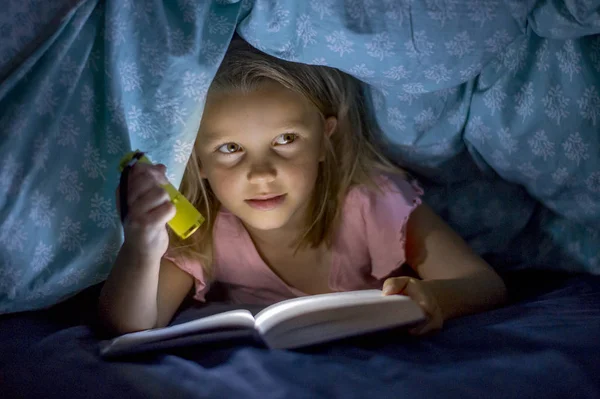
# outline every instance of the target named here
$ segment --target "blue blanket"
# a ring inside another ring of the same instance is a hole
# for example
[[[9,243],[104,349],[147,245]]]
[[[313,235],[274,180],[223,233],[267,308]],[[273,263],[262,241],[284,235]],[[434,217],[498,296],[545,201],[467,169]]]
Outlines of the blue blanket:
[[[0,286],[0,314],[44,308],[105,279],[123,238],[113,195],[118,179],[117,165],[121,155],[135,147],[147,151],[152,160],[168,165],[168,176],[177,186],[192,148],[207,88],[235,31],[264,52],[288,59],[340,68],[369,84],[374,124],[379,125],[389,156],[415,173],[425,187],[426,201],[498,270],[536,267],[600,273],[600,96],[600,19],[597,0],[530,1],[466,0],[456,1],[268,0],[156,1],[138,0],[14,0],[0,15]]]
[[[178,355],[162,354],[125,361],[106,362],[97,355],[98,339],[89,327],[77,325],[76,316],[66,317],[66,313],[87,315],[90,311],[79,297],[76,306],[57,308],[51,311],[0,317],[0,376],[2,397],[86,398],[224,398],[228,397],[259,398],[363,398],[367,397],[390,398],[533,398],[600,398],[600,344],[600,277],[578,276],[550,280],[541,272],[528,277],[522,273],[506,281],[515,299],[513,304],[497,310],[448,322],[443,332],[432,337],[412,338],[395,331],[315,347],[300,351],[270,351],[249,345],[189,349]]]

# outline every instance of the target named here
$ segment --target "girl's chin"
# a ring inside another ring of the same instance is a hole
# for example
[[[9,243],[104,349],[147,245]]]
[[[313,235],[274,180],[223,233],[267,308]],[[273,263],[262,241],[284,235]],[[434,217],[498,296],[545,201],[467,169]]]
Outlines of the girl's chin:
[[[270,217],[269,215],[259,216],[257,217],[243,218],[244,224],[249,226],[254,229],[263,231],[276,230],[284,227],[287,222],[287,218],[282,218]]]
[[[243,222],[247,226],[254,229],[262,231],[268,231],[286,228],[289,227],[293,215],[289,209],[281,208],[270,210],[271,211],[262,211],[251,209],[241,215],[237,215]]]

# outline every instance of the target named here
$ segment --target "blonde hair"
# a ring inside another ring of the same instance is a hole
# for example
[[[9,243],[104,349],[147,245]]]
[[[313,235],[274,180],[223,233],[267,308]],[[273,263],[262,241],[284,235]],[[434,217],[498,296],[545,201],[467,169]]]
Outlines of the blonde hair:
[[[366,107],[361,84],[358,80],[334,68],[296,63],[281,60],[260,52],[239,38],[234,38],[212,83],[209,90],[250,92],[265,82],[276,82],[288,89],[299,93],[312,102],[324,118],[332,116],[337,117],[337,126],[330,138],[325,137],[326,157],[321,163],[313,197],[307,213],[306,229],[299,239],[297,249],[308,246],[316,247],[324,243],[331,246],[344,200],[350,188],[357,184],[377,189],[373,177],[376,172],[396,174],[403,174],[402,170],[386,159],[375,147],[374,126],[369,127],[363,112]],[[185,171],[180,190],[206,217],[206,221],[197,232],[184,242],[171,233],[171,249],[177,250],[176,254],[200,260],[208,279],[212,276],[213,229],[220,204],[207,182],[200,177],[200,162],[195,145]]]

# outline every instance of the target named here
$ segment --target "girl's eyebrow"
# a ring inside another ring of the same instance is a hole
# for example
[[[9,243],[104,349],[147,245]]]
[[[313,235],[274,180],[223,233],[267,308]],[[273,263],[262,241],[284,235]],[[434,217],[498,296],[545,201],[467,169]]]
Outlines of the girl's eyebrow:
[[[303,131],[309,128],[308,124],[304,121],[300,119],[292,119],[294,120],[289,120],[282,124],[272,128],[271,130],[276,134],[280,134],[293,131],[295,132],[299,131]],[[217,130],[213,130],[209,131],[201,131],[199,135],[201,138],[203,143],[212,143],[218,141],[228,141],[230,140],[235,141],[233,137],[223,132],[223,133]]]
[[[307,123],[305,121],[298,119],[299,120],[294,119],[296,120],[291,120],[286,122],[286,123],[281,125],[281,127],[277,129],[283,131],[288,130],[298,130],[307,129],[308,127]]]
[[[209,131],[211,132],[201,132],[199,135],[203,144],[208,144],[219,141],[223,141],[223,139],[227,137],[226,136],[214,131]]]
[[[303,133],[311,130],[313,120],[308,112],[299,112],[292,115],[283,116],[263,122],[263,126],[262,133],[266,133],[267,130],[275,135],[274,137],[279,134],[288,133]],[[208,146],[217,142],[236,142],[241,137],[247,138],[247,134],[241,134],[246,126],[240,121],[238,122],[222,124],[218,124],[213,126],[206,126],[198,132],[198,136],[201,140],[203,145]]]

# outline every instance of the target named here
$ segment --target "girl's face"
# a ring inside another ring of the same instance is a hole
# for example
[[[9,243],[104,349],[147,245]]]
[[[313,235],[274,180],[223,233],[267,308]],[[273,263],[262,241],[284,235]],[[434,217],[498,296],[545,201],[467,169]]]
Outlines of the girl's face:
[[[330,135],[335,128],[336,120],[332,117],[324,120],[315,106],[301,95],[290,90],[275,82],[266,82],[250,93],[232,92],[209,93],[199,131],[198,146],[202,177],[207,179],[213,191],[223,206],[238,217],[248,226],[258,230],[271,230],[285,227],[294,229],[303,227],[305,213],[315,187],[320,162],[325,158],[324,137]]]

